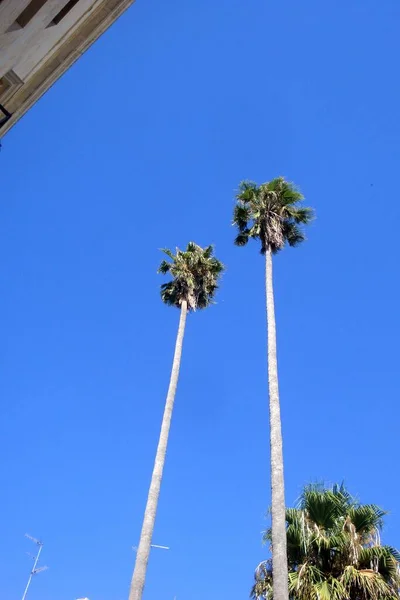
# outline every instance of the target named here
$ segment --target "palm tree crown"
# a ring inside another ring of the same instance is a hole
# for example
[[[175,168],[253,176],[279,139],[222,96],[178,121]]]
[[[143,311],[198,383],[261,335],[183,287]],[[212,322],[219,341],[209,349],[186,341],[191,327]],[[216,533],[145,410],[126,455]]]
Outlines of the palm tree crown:
[[[298,205],[304,199],[302,195],[293,184],[287,181],[281,176],[266,183],[259,185],[249,181],[245,181],[240,184],[237,196],[237,203],[234,210],[233,224],[238,227],[238,234],[235,240],[235,245],[242,246],[248,243],[249,238],[260,240],[262,254],[266,253],[268,246],[274,254],[282,249],[287,242],[291,246],[295,246],[303,241],[305,237],[299,225],[309,223],[314,215],[312,209]]]
[[[395,548],[380,545],[380,533],[383,517],[386,513],[374,504],[363,505],[356,501],[343,486],[336,485],[329,489],[314,485],[305,488],[297,508],[291,508],[286,511],[289,578],[289,595],[292,600],[400,600],[399,553]],[[256,570],[256,581],[252,591],[252,598],[272,600],[272,561],[264,561]],[[271,541],[271,530],[265,532],[265,539]]]
[[[163,260],[158,270],[162,274],[171,273],[173,280],[161,285],[161,299],[168,305],[180,308],[184,299],[187,303],[188,310],[204,309],[211,304],[218,288],[218,280],[224,269],[223,264],[213,256],[213,245],[208,246],[204,249],[191,241],[184,251],[177,248],[175,255],[168,249],[162,250],[172,261]]]

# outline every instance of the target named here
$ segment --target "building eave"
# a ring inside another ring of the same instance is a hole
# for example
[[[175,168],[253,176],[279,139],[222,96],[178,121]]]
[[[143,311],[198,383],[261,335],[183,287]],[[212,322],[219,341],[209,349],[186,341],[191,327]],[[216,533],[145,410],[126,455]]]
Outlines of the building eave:
[[[115,21],[123,12],[133,4],[135,0],[107,0],[92,11],[75,30],[59,42],[58,46],[48,59],[44,59],[39,67],[32,76],[22,85],[17,88],[7,103],[6,107],[11,116],[3,125],[0,131],[1,136],[8,132],[18,121],[63,74]]]

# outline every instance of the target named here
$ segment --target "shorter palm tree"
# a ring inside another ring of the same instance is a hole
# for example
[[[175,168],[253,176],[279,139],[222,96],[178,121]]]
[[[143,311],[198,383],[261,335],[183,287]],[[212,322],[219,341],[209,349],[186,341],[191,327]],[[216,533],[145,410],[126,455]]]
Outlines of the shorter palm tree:
[[[382,546],[380,542],[380,533],[385,512],[377,506],[372,504],[362,505],[353,498],[344,487],[335,485],[328,489],[318,485],[311,485],[304,489],[297,508],[286,509],[288,563],[289,575],[289,596],[291,600],[400,600],[399,551],[389,546]],[[272,587],[273,580],[272,569],[272,560],[267,560],[257,567],[251,596],[257,600],[273,598]],[[265,540],[271,542],[271,529],[265,532]]]
[[[206,308],[212,303],[218,287],[218,281],[224,268],[221,262],[213,256],[213,247],[209,246],[204,249],[191,241],[183,252],[177,248],[175,255],[168,249],[163,250],[171,262],[163,260],[157,272],[164,274],[171,273],[172,280],[161,285],[161,299],[166,304],[180,309],[180,317],[170,380],[156,455],[136,558],[135,566],[130,589],[129,600],[141,600],[143,592],[155,521],[168,442],[171,421],[179,374],[183,342],[187,313]]]

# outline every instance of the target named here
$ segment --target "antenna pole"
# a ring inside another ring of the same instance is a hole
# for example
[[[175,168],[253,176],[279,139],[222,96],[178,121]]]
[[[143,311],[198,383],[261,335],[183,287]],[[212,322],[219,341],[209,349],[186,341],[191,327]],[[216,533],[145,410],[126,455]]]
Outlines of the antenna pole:
[[[34,563],[29,576],[27,584],[22,597],[22,600],[25,600],[26,596],[32,580],[32,577],[36,574],[42,571],[47,569],[47,567],[43,567],[37,568],[37,566],[43,546],[43,542],[32,537],[27,534],[26,533],[26,537],[33,541],[39,548],[37,553],[34,559]]]
[[[38,552],[35,558],[33,567],[30,573],[28,581],[23,595],[22,600],[25,600],[32,578],[35,573],[36,566],[38,562],[43,545],[44,544],[40,544]]]

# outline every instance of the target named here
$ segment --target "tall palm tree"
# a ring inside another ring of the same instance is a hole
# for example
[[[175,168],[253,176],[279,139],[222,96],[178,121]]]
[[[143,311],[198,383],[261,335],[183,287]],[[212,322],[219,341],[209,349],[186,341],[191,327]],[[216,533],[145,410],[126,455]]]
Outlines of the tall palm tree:
[[[400,600],[399,552],[395,548],[381,545],[380,539],[383,517],[386,513],[374,504],[361,504],[352,497],[342,485],[329,488],[314,485],[305,487],[297,508],[289,508],[286,512],[290,600]],[[256,581],[252,591],[252,597],[258,600],[265,599],[272,600],[273,594],[272,561],[266,561],[257,568],[255,577]],[[265,533],[265,539],[271,541],[271,529]]]
[[[276,345],[276,329],[273,284],[272,256],[282,250],[286,244],[296,246],[305,239],[299,225],[309,223],[312,217],[312,210],[299,205],[304,198],[294,185],[280,177],[260,185],[246,181],[240,184],[236,205],[234,211],[233,224],[238,228],[238,234],[235,240],[235,245],[244,246],[251,238],[259,241],[261,245],[261,252],[266,258],[265,274],[267,322],[269,402],[270,423],[271,479],[272,501],[271,505],[272,525],[272,547],[274,563],[274,600],[288,600],[287,567],[286,535],[285,530],[285,506],[282,440]]]
[[[143,522],[142,528],[130,590],[129,600],[141,600],[143,592],[160,491],[172,414],[178,380],[187,313],[208,307],[213,301],[218,285],[218,281],[223,269],[223,264],[213,256],[213,247],[209,246],[203,249],[191,241],[183,252],[177,248],[175,255],[168,249],[162,250],[172,261],[163,260],[158,270],[159,273],[172,275],[172,280],[161,285],[161,299],[166,304],[180,309],[180,317],[172,369],[158,444]]]

